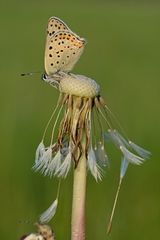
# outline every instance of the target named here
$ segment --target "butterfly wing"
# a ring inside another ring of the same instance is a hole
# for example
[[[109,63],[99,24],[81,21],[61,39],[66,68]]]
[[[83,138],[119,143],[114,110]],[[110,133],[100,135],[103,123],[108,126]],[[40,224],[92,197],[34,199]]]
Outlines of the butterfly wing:
[[[70,29],[68,27],[63,21],[56,17],[51,17],[48,21],[47,30],[47,34],[46,45],[47,43],[53,35],[59,31],[63,31],[66,30],[70,31]]]
[[[45,70],[47,74],[47,75],[51,75],[57,72],[58,71],[62,71],[67,72],[71,71],[74,66],[80,57],[84,49],[85,44],[85,40],[84,39],[77,36],[77,35],[70,31],[63,30],[53,34],[48,41],[48,44],[46,45],[45,54]]]

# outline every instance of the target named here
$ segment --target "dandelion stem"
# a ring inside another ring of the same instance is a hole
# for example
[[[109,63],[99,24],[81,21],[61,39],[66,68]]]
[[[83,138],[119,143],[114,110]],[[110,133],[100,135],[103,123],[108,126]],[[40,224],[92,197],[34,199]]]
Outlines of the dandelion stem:
[[[74,171],[73,193],[72,206],[72,211],[71,230],[71,240],[85,240],[85,206],[86,186],[86,159],[85,152],[84,150],[77,166]],[[83,139],[82,145],[83,149],[85,145],[85,139]]]

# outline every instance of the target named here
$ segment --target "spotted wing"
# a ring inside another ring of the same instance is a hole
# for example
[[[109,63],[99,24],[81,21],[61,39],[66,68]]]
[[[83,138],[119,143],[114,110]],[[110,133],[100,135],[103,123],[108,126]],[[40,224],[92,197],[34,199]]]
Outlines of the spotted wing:
[[[75,34],[69,31],[60,31],[54,34],[53,35],[49,40],[45,50],[45,70],[47,74],[47,75],[51,75],[57,72],[58,71],[62,71],[67,72],[71,71],[74,66],[80,57],[84,49],[85,44],[85,40],[84,39],[79,37]]]
[[[63,31],[66,30],[71,31],[68,27],[63,21],[56,17],[51,17],[50,19],[49,17],[47,28],[47,34],[46,43],[47,45],[48,40],[56,33],[59,31]]]

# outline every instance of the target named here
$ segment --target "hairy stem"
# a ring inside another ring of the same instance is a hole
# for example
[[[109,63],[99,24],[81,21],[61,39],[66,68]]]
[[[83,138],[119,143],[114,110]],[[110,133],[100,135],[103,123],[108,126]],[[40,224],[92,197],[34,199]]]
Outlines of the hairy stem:
[[[85,153],[83,153],[80,159],[77,167],[75,168],[74,173],[73,191],[72,208],[72,212],[71,231],[71,240],[85,240],[85,206],[86,186],[86,158]],[[82,144],[83,148],[85,144],[85,142],[84,141]]]

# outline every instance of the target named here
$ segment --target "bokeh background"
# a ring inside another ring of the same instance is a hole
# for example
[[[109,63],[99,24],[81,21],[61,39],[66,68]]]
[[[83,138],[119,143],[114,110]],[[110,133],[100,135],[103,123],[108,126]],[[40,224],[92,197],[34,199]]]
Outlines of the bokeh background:
[[[38,0],[1,0],[0,15],[1,42],[0,47],[0,82],[1,86],[0,103],[0,123],[1,133],[0,156],[1,160],[0,177],[0,205],[1,211],[0,240],[19,239],[23,234],[35,231],[33,224],[37,218],[51,203],[56,196],[57,180],[46,178],[31,170],[34,160],[35,150],[40,141],[46,123],[56,103],[58,92],[53,88],[41,81],[41,73],[28,77],[21,77],[19,73],[34,71],[43,72],[44,68],[43,64],[45,37],[45,30],[48,18],[53,15],[62,19],[78,34],[86,38],[88,42],[84,53],[74,70],[75,73],[79,73],[94,78],[101,86],[103,95],[111,109],[117,116],[131,139],[152,152],[152,158],[140,167],[130,166],[121,190],[114,220],[112,232],[109,239],[106,235],[106,226],[117,186],[120,162],[120,154],[112,147],[107,148],[111,160],[110,167],[101,183],[95,183],[94,179],[88,175],[87,196],[87,240],[122,239],[138,240],[159,239],[160,215],[160,173],[159,144],[160,134],[159,130],[160,120],[159,106],[160,102],[160,6],[159,1],[127,1],[83,0],[79,1],[69,0],[64,1]],[[71,201],[72,197],[72,172],[66,180],[62,182],[58,211],[51,224],[55,231],[57,240],[63,239],[70,240]]]

